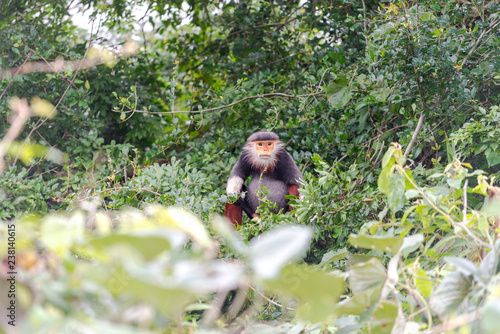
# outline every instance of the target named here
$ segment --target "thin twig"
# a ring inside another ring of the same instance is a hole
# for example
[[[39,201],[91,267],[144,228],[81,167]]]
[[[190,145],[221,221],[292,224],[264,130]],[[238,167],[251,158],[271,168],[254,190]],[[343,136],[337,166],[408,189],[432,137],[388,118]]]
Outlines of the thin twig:
[[[424,119],[424,114],[423,110],[420,114],[419,120],[417,126],[414,131],[410,142],[405,151],[404,157],[407,158],[408,155],[414,143],[417,138],[420,131],[422,127]]]
[[[22,68],[22,66],[24,66],[32,56],[34,52],[30,51],[22,65],[18,68],[17,72],[15,72],[15,76],[18,75]],[[0,96],[0,100],[1,100],[8,89],[12,83],[14,81],[10,80]]]
[[[79,66],[76,70],[74,75],[65,91],[54,108],[46,117],[42,119],[40,118],[30,132],[24,141],[23,145],[25,145],[29,138],[30,138],[34,131],[41,127],[47,120],[53,116],[53,114],[57,109],[73,84],[76,78],[80,71],[83,67],[92,42],[91,40],[86,50],[84,57],[82,61],[76,61],[79,62]],[[51,68],[51,63],[49,67],[51,70],[57,69],[59,65],[54,68]],[[91,36],[93,29],[93,20],[92,22],[91,31]],[[15,163],[17,160],[18,156],[16,156]],[[44,63],[46,67],[47,65]]]
[[[460,315],[452,319],[433,328],[431,334],[438,334],[448,332],[479,319],[483,316],[481,311],[477,311],[472,313]]]
[[[364,21],[363,19],[364,28],[365,34],[367,30],[366,15],[366,7],[365,2],[366,1],[362,0],[363,9],[363,13]]]
[[[467,192],[468,180],[466,179],[464,183],[463,190],[463,225],[466,225],[467,219]]]
[[[15,115],[11,125],[0,143],[0,174],[5,170],[5,162],[4,158],[11,144],[19,135],[30,115],[28,103],[26,99],[22,99],[15,103],[11,102],[13,105],[11,107]]]
[[[321,95],[326,92],[322,91],[318,92],[306,94],[296,95],[281,93],[271,93],[261,94],[253,96],[249,96],[232,103],[225,105],[217,107],[200,110],[180,110],[160,112],[156,112],[141,110],[136,110],[124,111],[125,113],[138,112],[136,113],[159,114],[164,114],[187,113],[202,113],[207,112],[214,111],[230,107],[251,99],[263,98],[277,96],[275,97],[290,98],[298,98],[309,97],[317,95]],[[121,112],[119,111],[113,111],[116,112]]]
[[[491,245],[486,243],[477,237],[467,226],[460,223],[456,223],[450,215],[441,210],[438,206],[434,204],[432,200],[428,198],[425,194],[415,183],[408,175],[405,171],[404,167],[400,165],[396,165],[396,167],[401,174],[406,178],[419,193],[423,198],[423,199],[429,203],[432,208],[446,218],[454,228],[460,227],[474,240],[477,245],[491,249],[494,247]]]
[[[290,310],[295,310],[294,308],[286,307],[278,303],[273,300],[270,299],[257,290],[253,287],[249,285],[250,289],[251,289],[264,299],[270,303],[283,309]]]

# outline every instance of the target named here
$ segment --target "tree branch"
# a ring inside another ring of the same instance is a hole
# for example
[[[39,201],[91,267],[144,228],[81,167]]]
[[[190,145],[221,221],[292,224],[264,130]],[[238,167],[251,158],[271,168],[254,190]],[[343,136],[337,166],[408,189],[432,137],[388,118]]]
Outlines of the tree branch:
[[[93,55],[80,60],[76,60],[66,61],[62,59],[57,59],[52,62],[48,62],[42,61],[25,63],[19,66],[10,69],[0,70],[0,80],[12,78],[21,75],[32,73],[55,73],[63,71],[72,71],[76,69],[81,70],[97,66],[106,63],[112,62],[116,59],[125,56],[129,56],[135,54],[135,48],[129,45],[125,45],[120,52],[111,52],[107,50],[102,50],[94,49]]]

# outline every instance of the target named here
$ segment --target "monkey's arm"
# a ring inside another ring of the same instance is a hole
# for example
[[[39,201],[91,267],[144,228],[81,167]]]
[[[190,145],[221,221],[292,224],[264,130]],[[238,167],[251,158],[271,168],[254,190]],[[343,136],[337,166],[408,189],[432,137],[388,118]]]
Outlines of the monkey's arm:
[[[227,182],[226,191],[227,195],[239,195],[244,187],[244,182],[246,178],[250,175],[251,171],[249,163],[246,160],[245,153],[242,153],[239,158],[237,162],[233,168],[230,176]],[[245,200],[240,198],[234,203],[226,203],[225,215],[231,222],[236,227],[242,223],[242,211],[244,210],[250,218],[250,212],[251,210]]]
[[[296,196],[300,198],[302,197],[298,190],[300,186],[299,181],[303,180],[303,176],[295,162],[291,156],[286,150],[282,149],[282,152],[280,152],[280,171],[279,175],[288,187],[289,191],[288,195]],[[289,211],[293,210],[293,206],[289,206]]]
[[[251,172],[251,168],[250,164],[246,160],[245,153],[242,153],[239,158],[232,170],[226,186],[226,192],[229,196],[229,194],[239,194],[242,189],[244,181],[248,178]]]

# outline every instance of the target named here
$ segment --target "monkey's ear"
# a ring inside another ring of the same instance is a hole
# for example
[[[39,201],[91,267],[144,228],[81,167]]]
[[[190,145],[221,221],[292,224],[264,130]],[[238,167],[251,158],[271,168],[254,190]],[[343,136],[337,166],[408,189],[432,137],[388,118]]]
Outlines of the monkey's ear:
[[[242,208],[241,206],[229,203],[225,203],[225,217],[228,218],[235,228],[240,225],[242,224]]]

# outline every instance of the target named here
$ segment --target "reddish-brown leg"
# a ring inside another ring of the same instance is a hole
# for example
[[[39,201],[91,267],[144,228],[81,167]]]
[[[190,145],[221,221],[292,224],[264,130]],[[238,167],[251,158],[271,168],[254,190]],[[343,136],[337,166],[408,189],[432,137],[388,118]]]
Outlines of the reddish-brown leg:
[[[230,221],[234,225],[235,229],[236,227],[242,224],[242,210],[241,206],[229,203],[225,203],[225,215]]]
[[[299,191],[298,193],[299,186],[294,184],[289,187],[289,195],[297,196],[298,197],[299,195]],[[292,211],[293,209],[293,207],[291,206],[289,206],[289,211]]]

